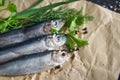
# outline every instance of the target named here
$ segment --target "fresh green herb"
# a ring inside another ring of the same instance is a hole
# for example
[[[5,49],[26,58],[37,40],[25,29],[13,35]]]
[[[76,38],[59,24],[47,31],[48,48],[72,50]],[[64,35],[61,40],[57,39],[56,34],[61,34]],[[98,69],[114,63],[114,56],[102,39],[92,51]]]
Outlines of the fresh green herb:
[[[34,6],[26,10],[24,10],[24,11],[20,13],[16,13],[16,7],[14,3],[10,2],[9,3],[7,8],[6,9],[7,11],[8,9],[11,13],[10,17],[9,17],[5,19],[2,19],[1,17],[0,21],[1,25],[0,23],[0,33],[3,33],[13,29],[24,27],[29,26],[38,22],[41,21],[52,18],[57,18],[57,16],[54,16],[53,13],[54,12],[55,12],[57,11],[53,11],[52,14],[50,11],[51,9],[61,5],[66,4],[77,1],[79,0],[67,0],[63,2],[60,2],[45,6],[44,7],[36,8],[36,6],[44,1],[45,0],[41,0],[40,2],[35,5],[32,5]],[[67,13],[68,12],[58,10],[60,12],[57,14],[58,16],[61,11],[61,13],[63,12]],[[49,14],[49,12],[51,14],[51,18]],[[59,16],[58,18],[60,18]],[[55,14],[57,13],[54,13]],[[68,17],[68,14],[67,15]],[[41,17],[38,17],[39,16]],[[34,20],[36,21],[33,21]],[[31,24],[28,24],[29,23]]]
[[[0,6],[4,6],[6,0],[1,0],[0,2]]]
[[[78,11],[74,9],[69,9],[71,13],[73,11],[75,12],[70,14],[72,15],[67,16],[65,19],[67,20],[65,26],[66,27],[64,27],[58,32],[58,31],[53,29],[51,32],[52,33],[57,33],[57,34],[60,33],[65,33],[67,37],[67,40],[66,45],[70,50],[74,50],[75,47],[85,47],[83,46],[88,45],[88,41],[87,40],[83,40],[77,37],[75,33],[77,31],[79,31],[79,29],[81,26],[82,25],[86,22],[90,21],[94,18],[93,17],[86,14],[84,15],[82,15],[82,8]],[[60,14],[65,16],[67,15],[64,14]],[[64,10],[64,11],[69,12],[69,11]],[[57,15],[57,12],[54,13]]]
[[[93,17],[86,14],[84,15],[82,15],[82,8],[78,11],[74,11],[75,14],[73,16],[69,16],[69,20],[68,18],[67,21],[65,25],[66,26],[65,30],[63,29],[60,31],[64,31],[63,30],[65,31],[62,33],[66,33],[67,37],[67,42],[66,43],[67,47],[71,50],[74,50],[74,47],[82,47],[88,44],[88,41],[84,40],[81,39],[76,36],[75,32],[78,31],[79,31],[80,26],[84,24],[84,23],[92,20],[93,18]]]
[[[5,10],[10,12],[10,17],[9,17],[6,19],[2,18],[4,19],[0,18],[0,24],[1,22],[0,27],[0,33],[6,32],[7,31],[11,29],[14,29],[20,27],[20,25],[18,26],[19,21],[16,19],[12,17],[15,15],[16,15],[16,11],[17,11],[16,5],[8,0],[3,0],[0,2],[1,6],[4,6],[5,2],[8,1],[10,2],[8,3],[7,7],[3,8],[5,9],[0,10],[1,11]]]
[[[51,32],[53,34],[58,34],[60,32],[55,29],[52,29]]]
[[[16,5],[8,0],[1,0],[0,2],[0,6],[4,7],[3,6],[6,4],[4,3],[8,1],[8,3],[7,7],[6,7],[1,10],[0,11],[6,10],[10,12],[10,13],[15,12],[16,12]]]
[[[10,11],[12,14],[12,12],[16,12],[16,8],[17,9],[15,4],[10,2],[9,3],[6,9],[6,10]]]
[[[87,44],[88,46],[88,42],[89,41],[80,39],[77,37],[69,34],[65,35],[67,36],[67,40],[66,45],[72,52],[75,48],[75,46],[79,48],[82,47],[86,46]]]
[[[76,43],[78,47],[82,47],[88,44],[88,41],[80,39],[75,35],[68,34],[68,35],[75,43],[75,45]]]
[[[35,16],[35,14],[39,14],[40,15],[44,13],[48,10],[52,10],[51,9],[61,5],[66,4],[77,1],[79,0],[66,0],[68,1],[60,2],[52,4],[39,8],[29,9],[25,11],[18,14],[17,13],[17,18],[27,18],[31,16]]]
[[[29,8],[23,11],[24,12],[17,13],[17,10],[16,5],[8,0],[9,2],[9,3],[5,9],[0,10],[0,11],[5,10],[9,11],[11,13],[9,17],[5,19],[1,18],[0,19],[0,33],[2,33],[6,32],[10,30],[24,27],[29,26],[41,21],[50,19],[59,18],[66,19],[66,22],[64,27],[59,31],[58,31],[54,29],[51,30],[52,35],[53,34],[57,34],[62,33],[66,34],[67,38],[66,46],[71,50],[74,50],[74,47],[82,47],[88,44],[88,41],[84,40],[81,39],[76,36],[75,32],[78,31],[79,31],[80,26],[84,24],[84,23],[92,20],[93,18],[94,17],[87,15],[89,14],[82,15],[82,8],[78,11],[75,9],[68,9],[67,7],[67,9],[60,7],[58,9],[54,10],[53,8],[57,7],[61,5],[66,4],[77,1],[80,1],[78,0],[65,0],[65,1],[52,4],[43,7],[37,8],[37,6],[43,2],[45,1],[43,0],[39,0],[36,4]],[[0,2],[0,6],[4,6],[4,5],[7,0],[3,0]]]
[[[66,45],[68,48],[69,49],[72,51],[73,49],[74,51],[74,42],[72,38],[68,35],[66,35],[67,37]]]

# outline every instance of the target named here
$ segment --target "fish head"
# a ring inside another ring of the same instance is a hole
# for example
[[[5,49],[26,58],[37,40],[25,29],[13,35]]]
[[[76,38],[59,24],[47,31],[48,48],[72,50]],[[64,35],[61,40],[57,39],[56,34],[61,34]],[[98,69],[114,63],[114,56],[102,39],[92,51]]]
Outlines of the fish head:
[[[52,57],[53,62],[60,64],[62,64],[70,59],[72,55],[72,52],[70,52],[67,50],[60,50],[58,51],[54,51]]]
[[[55,34],[51,35],[48,35],[45,39],[45,46],[52,49],[49,50],[55,49],[53,48],[57,48],[64,45],[66,43],[66,39],[67,40],[65,35],[63,34]]]
[[[60,46],[61,46],[65,44],[67,39],[65,35],[63,34],[54,34],[53,37],[53,41],[55,45]]]
[[[56,20],[51,20],[52,29],[54,29],[58,31],[63,27],[66,21],[67,20],[61,19],[54,19]]]

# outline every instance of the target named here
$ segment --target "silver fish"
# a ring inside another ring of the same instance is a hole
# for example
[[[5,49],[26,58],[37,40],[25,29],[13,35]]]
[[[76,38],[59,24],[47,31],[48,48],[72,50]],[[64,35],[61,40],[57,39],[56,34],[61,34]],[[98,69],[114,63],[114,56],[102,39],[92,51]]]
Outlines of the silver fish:
[[[29,55],[22,56],[18,58],[13,60],[0,65],[0,75],[10,75],[8,76],[13,75],[20,75],[27,74],[38,73],[44,70],[49,70],[47,69],[53,68],[57,66],[62,65],[64,62],[69,60],[72,54],[71,52],[69,53],[68,51],[64,50],[60,51],[49,51],[41,53],[37,53]]]
[[[14,45],[18,43],[21,43],[22,42],[30,39],[33,38],[43,35],[48,34],[50,34],[51,29],[55,29],[59,31],[63,26],[65,24],[65,20],[61,19],[53,19],[55,20],[50,20],[42,22],[39,23],[32,26],[21,29],[13,30],[6,33],[0,34],[0,48],[3,48],[7,46],[8,47]]]
[[[52,34],[50,35],[45,35],[45,36],[38,39],[34,39],[33,41],[29,41],[22,43],[21,44],[7,49],[3,50],[0,51],[0,63],[2,63],[18,57],[24,55],[35,53],[39,52],[43,52],[49,50],[55,50],[59,48],[59,47],[64,45],[66,41],[66,36],[63,34]]]

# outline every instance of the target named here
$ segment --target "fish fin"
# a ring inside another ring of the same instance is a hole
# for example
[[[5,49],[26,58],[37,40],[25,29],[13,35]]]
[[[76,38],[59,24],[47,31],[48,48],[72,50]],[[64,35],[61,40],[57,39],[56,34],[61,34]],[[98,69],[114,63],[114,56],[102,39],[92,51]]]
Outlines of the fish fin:
[[[48,48],[48,50],[54,50],[54,48]]]
[[[75,58],[75,54],[72,54],[72,55],[70,59],[70,63],[72,63]]]
[[[50,75],[54,75],[55,73],[54,69],[53,67],[50,71]]]
[[[63,66],[61,65],[57,65],[59,66],[56,66],[52,69],[54,69],[54,74],[56,74],[62,71],[63,70]]]

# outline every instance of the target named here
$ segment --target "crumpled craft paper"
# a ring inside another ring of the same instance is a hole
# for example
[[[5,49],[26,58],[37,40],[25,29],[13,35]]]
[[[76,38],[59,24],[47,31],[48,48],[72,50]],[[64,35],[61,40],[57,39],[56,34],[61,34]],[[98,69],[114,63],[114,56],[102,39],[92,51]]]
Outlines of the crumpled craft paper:
[[[120,55],[120,26],[119,28],[120,22],[120,14],[110,11],[95,4],[85,1],[82,0],[82,1],[71,3],[63,6],[66,8],[73,8],[80,9],[80,7],[83,7],[83,14],[87,13],[88,14],[93,16],[94,18],[94,20],[83,25],[83,27],[87,27],[88,29],[88,34],[82,35],[81,37],[82,39],[86,39],[89,41],[89,45],[85,47],[80,49],[79,51],[74,53],[75,55],[75,57],[73,61],[71,62],[66,62],[63,67],[62,71],[59,72],[55,74],[50,75],[49,73],[44,71],[40,73],[31,75],[17,76],[13,76],[9,77],[3,76],[0,77],[0,80],[117,80],[118,76],[120,72],[120,59],[119,61]],[[31,1],[33,0],[12,0],[17,4],[18,8],[18,11],[21,11],[26,8],[31,7],[29,6],[38,0]],[[46,2],[39,6],[43,6],[50,3],[46,0]],[[54,0],[50,0],[54,2],[63,1],[61,0],[57,0],[59,1]],[[3,16],[3,12],[1,15]],[[5,13],[4,14],[5,16]]]

